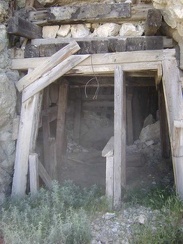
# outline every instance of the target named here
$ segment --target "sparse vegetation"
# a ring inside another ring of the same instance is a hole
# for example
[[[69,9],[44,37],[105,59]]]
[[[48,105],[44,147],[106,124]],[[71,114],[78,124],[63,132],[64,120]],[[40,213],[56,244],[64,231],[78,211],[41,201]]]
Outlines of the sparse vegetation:
[[[131,194],[127,197],[127,200],[131,199],[131,204],[140,204],[155,210],[160,210],[156,217],[154,223],[151,222],[144,225],[140,225],[134,226],[134,234],[132,243],[141,244],[166,244],[164,243],[171,244],[179,244],[183,243],[183,203],[176,195],[174,190],[169,187],[165,188],[159,187],[154,187],[148,192],[144,191],[139,191],[135,193]]]
[[[98,212],[104,212],[108,211],[108,204],[106,198],[102,194],[98,187],[94,186],[89,189],[83,189],[75,185],[71,182],[66,182],[62,187],[54,181],[51,192],[42,188],[35,197],[27,196],[23,199],[10,199],[5,202],[1,210],[1,216],[0,227],[5,244],[75,244],[88,244],[92,240],[90,220],[95,217]],[[183,243],[183,224],[181,223],[183,215],[183,204],[181,200],[177,198],[175,192],[170,188],[155,187],[148,191],[136,191],[130,192],[126,195],[124,208],[128,209],[132,207],[138,208],[140,205],[150,209],[157,211],[153,220],[148,220],[145,224],[141,224],[134,222],[132,223],[133,231],[131,238],[131,243],[136,244],[146,244]]]
[[[67,181],[61,188],[55,181],[51,191],[47,191],[43,189],[34,197],[28,196],[23,199],[9,199],[3,206],[1,212],[1,228],[5,242],[9,244],[27,244],[32,243],[40,244],[44,243],[47,244],[59,243],[74,244],[81,244],[89,243],[91,239],[90,224],[86,212],[90,213],[94,210],[100,210],[107,207],[107,203],[105,198],[101,197],[101,193],[95,185],[90,189],[82,189]]]

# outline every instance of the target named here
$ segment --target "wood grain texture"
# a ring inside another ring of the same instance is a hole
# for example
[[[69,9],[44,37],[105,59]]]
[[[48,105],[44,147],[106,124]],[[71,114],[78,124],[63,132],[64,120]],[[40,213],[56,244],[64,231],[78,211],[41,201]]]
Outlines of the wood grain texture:
[[[29,74],[26,75],[17,82],[16,86],[19,91],[21,91],[26,87],[31,84],[36,80],[38,79],[44,74],[48,72],[53,68],[63,61],[68,57],[76,52],[80,49],[78,45],[75,41],[73,41],[65,47],[57,52],[48,59],[41,63],[40,64],[39,66],[35,67],[34,71],[33,71]]]
[[[30,11],[29,14],[29,20],[34,23],[43,25],[52,24],[58,24],[80,22],[95,22],[97,21],[104,22],[112,20],[117,20],[131,17],[131,7],[129,3],[110,3],[102,4],[96,3],[98,4],[89,4],[88,2],[88,4],[68,6],[52,7],[46,9],[48,10],[42,10]]]
[[[19,17],[15,16],[13,17],[12,17],[8,20],[8,24],[7,31],[9,34],[17,35],[18,36],[25,37],[29,39],[41,38],[42,36],[42,28],[39,26],[23,19]]]

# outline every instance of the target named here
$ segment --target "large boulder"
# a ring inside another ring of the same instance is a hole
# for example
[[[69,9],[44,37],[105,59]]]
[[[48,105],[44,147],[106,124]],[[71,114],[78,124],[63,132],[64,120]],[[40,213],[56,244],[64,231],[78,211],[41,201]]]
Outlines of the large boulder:
[[[140,134],[139,138],[141,142],[151,141],[151,140],[155,141],[159,141],[160,139],[160,123],[158,120],[156,123],[148,125],[144,128],[142,130]]]

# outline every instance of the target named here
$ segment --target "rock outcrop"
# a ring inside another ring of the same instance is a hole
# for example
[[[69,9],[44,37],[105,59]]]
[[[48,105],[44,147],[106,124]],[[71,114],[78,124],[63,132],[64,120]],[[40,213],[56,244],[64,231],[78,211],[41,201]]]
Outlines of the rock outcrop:
[[[164,18],[165,22],[172,28],[176,28],[180,36],[183,36],[183,0],[153,0],[153,5],[156,9],[160,9]]]
[[[8,14],[8,1],[1,1],[0,4],[0,203],[2,202],[6,194],[10,193],[12,180],[13,168],[15,153],[15,142],[12,138],[13,126],[13,120],[16,115],[16,96],[15,83],[19,77],[18,72],[11,71],[9,68],[10,61],[8,53],[8,40],[5,23],[6,18]]]

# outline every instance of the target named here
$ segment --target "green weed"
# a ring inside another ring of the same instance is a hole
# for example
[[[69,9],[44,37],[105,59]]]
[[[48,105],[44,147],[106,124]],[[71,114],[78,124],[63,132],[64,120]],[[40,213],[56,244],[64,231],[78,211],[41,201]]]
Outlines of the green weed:
[[[149,223],[142,225],[137,224],[134,228],[134,234],[133,239],[131,243],[136,244],[179,244],[183,243],[183,222],[182,224],[183,216],[183,203],[176,195],[175,191],[171,188],[157,188],[159,187],[151,189],[148,193],[147,191],[142,198],[142,194],[134,196],[134,201],[139,204],[148,207],[152,209],[159,209],[159,214],[156,219],[155,223]]]
[[[51,191],[43,189],[34,197],[28,196],[22,199],[10,199],[5,202],[2,208],[0,216],[1,217],[0,228],[2,231],[4,237],[5,243],[12,244],[54,244],[81,244],[89,243],[91,239],[90,224],[88,219],[87,212],[99,208],[104,205],[104,203],[101,197],[100,191],[95,185],[90,189],[82,189],[76,186],[71,182],[67,182],[61,187],[58,183],[54,182]]]

